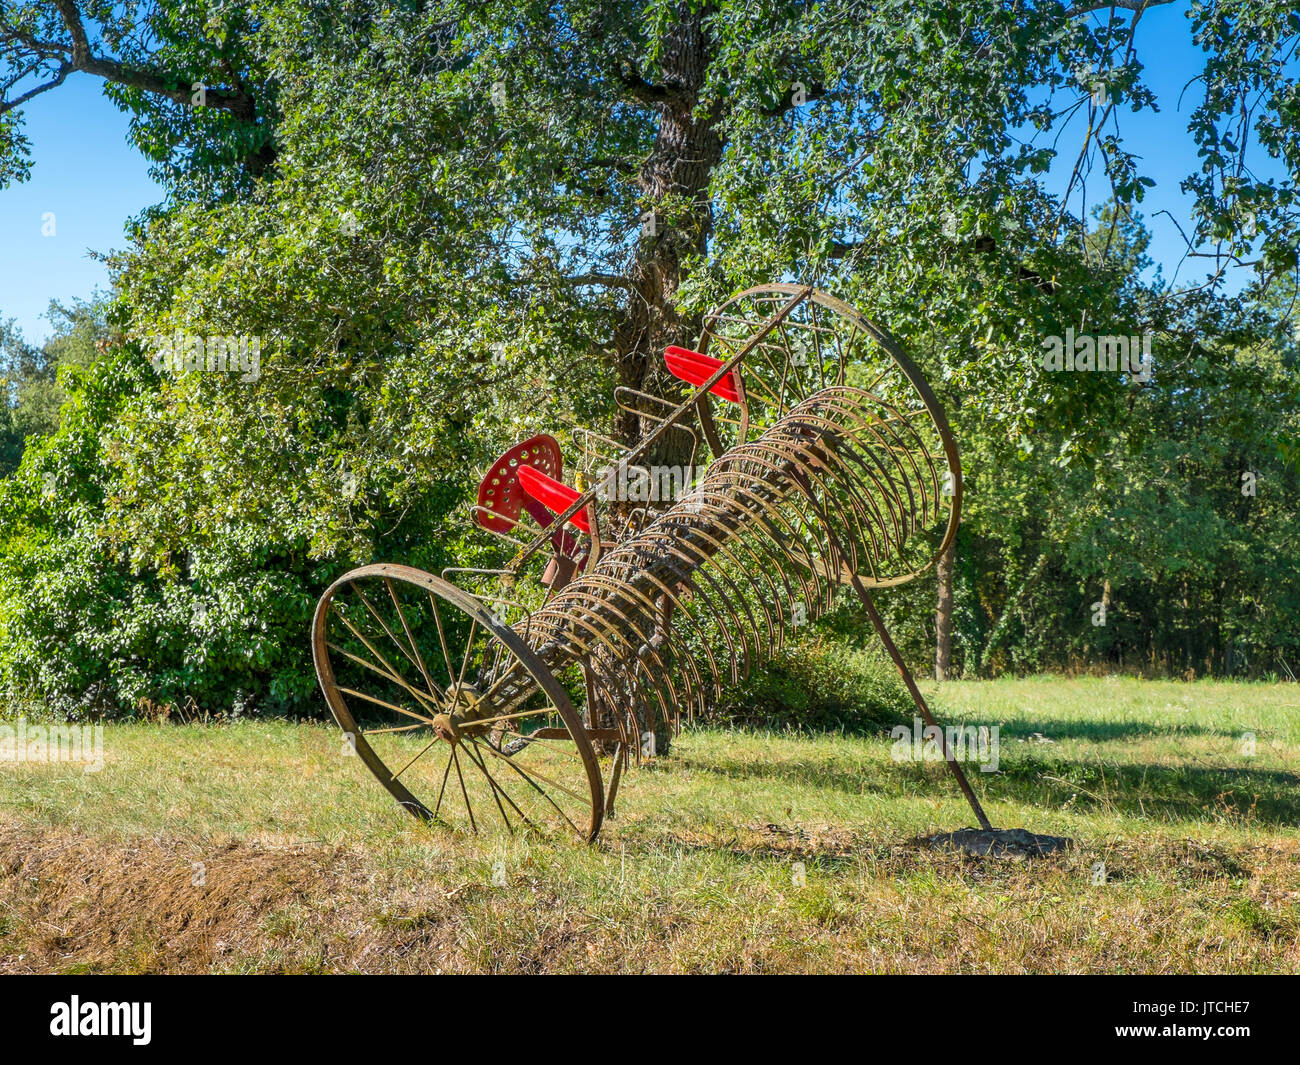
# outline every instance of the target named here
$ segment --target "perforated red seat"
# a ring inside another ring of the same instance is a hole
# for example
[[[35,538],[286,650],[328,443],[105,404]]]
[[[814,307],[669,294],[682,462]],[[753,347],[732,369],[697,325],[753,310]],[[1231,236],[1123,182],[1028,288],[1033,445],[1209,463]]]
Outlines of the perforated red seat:
[[[518,471],[519,480],[527,496],[541,503],[556,514],[561,513],[580,497],[581,493],[531,466],[521,466]],[[585,533],[591,532],[587,507],[573,515],[570,520],[573,525]]]
[[[664,359],[668,369],[674,376],[696,386],[702,385],[723,365],[722,361],[702,353],[677,346],[670,346],[665,349]],[[739,379],[734,368],[712,386],[710,393],[734,403],[740,403]]]
[[[558,442],[548,434],[539,434],[513,446],[494,462],[480,483],[477,494],[479,509],[475,511],[475,518],[480,525],[495,532],[508,533],[515,527],[521,511],[526,511],[543,529],[554,524],[554,515],[543,502],[528,493],[521,482],[521,472],[537,473],[557,482],[562,470],[562,458]],[[563,556],[572,556],[577,548],[577,539],[567,532],[558,529],[551,538],[558,553]],[[573,523],[581,528],[579,519],[586,520],[584,514],[576,517]],[[579,569],[585,563],[586,553],[579,559]]]
[[[558,478],[563,470],[559,443],[548,434],[539,434],[513,446],[495,461],[478,486],[478,506],[485,509],[475,512],[476,520],[484,527],[496,532],[509,533],[524,508],[543,526],[550,525],[550,515],[538,504],[530,507],[517,473],[521,467],[535,468],[550,476]]]

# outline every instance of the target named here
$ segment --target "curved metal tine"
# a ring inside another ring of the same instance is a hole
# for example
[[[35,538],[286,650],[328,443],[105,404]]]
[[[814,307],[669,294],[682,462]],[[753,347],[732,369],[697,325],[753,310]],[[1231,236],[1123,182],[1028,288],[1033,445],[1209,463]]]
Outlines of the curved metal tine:
[[[637,600],[637,606],[646,619],[646,623],[658,631],[659,608],[645,593],[630,583],[622,582],[602,574],[591,574],[584,583],[591,588],[607,588],[611,594],[598,600],[617,613],[618,609],[614,605],[615,600],[625,597]],[[630,620],[625,618],[626,623],[641,636],[642,641],[661,665],[675,705],[678,697],[671,684],[671,676],[666,663],[651,644],[654,632],[647,635]],[[680,642],[675,636],[670,625],[663,631],[665,640],[674,652],[676,660],[681,661]],[[683,678],[689,698],[693,690],[690,678],[684,670]],[[688,653],[683,657],[691,670],[695,669],[693,656]]]
[[[831,475],[823,482],[826,486],[825,503],[852,514],[859,538],[853,542],[852,553],[856,556],[859,543],[872,570],[872,579],[879,579],[878,566],[882,567],[891,559],[902,560],[910,530],[910,512],[900,494],[891,494],[874,478],[873,471],[866,469],[868,481],[859,477],[841,454],[825,460],[822,467]],[[853,531],[846,520],[845,530]]]
[[[527,641],[534,609],[521,601],[504,595],[493,594],[481,595],[474,596],[486,605],[490,613],[503,625],[506,625]],[[497,640],[497,647],[491,667],[485,667],[488,675],[492,675],[500,663],[504,646]],[[496,606],[509,606],[521,614],[520,620],[512,621],[502,616]]]
[[[567,628],[565,633],[566,639],[579,653],[579,657],[591,661],[595,650],[589,641],[580,639],[572,630],[572,626],[580,626],[597,645],[608,653],[611,661],[633,674],[638,670],[645,673],[653,689],[654,681],[647,667],[633,651],[630,655],[625,651],[621,651],[615,642],[587,618],[592,618],[602,622],[617,638],[618,630],[608,620],[595,613],[589,604],[580,599],[566,603],[562,615],[551,606],[545,609],[561,615]],[[663,696],[656,688],[656,693],[662,705]],[[585,616],[578,612],[585,611]]]
[[[720,698],[722,693],[719,669],[711,647],[711,641],[707,632],[674,591],[652,572],[646,571],[642,576],[652,584],[672,602],[675,611],[685,616],[699,635],[700,643],[709,661],[709,669],[713,679],[714,698]],[[694,664],[694,655],[688,655],[690,661]],[[704,703],[701,701],[701,713],[704,709]],[[700,678],[702,690],[704,681]]]
[[[900,553],[910,533],[918,527],[917,515],[918,505],[912,479],[898,456],[908,455],[918,482],[924,479],[909,449],[888,447],[892,464],[900,475],[897,480],[880,458],[876,447],[864,446],[841,426],[832,447],[825,449],[842,467],[846,466],[845,456],[853,460],[875,487],[886,504],[895,527],[895,537]],[[863,422],[858,425],[879,439],[878,431],[869,423]],[[920,503],[923,516],[928,510],[928,503],[923,490]],[[904,501],[903,490],[908,497]]]
[[[672,575],[677,582],[686,586],[707,608],[716,631],[727,645],[731,661],[731,675],[733,683],[738,683],[740,678],[738,669],[735,644],[731,636],[732,625],[723,618],[712,599],[694,579],[700,561],[675,550],[670,534],[660,532],[657,522],[634,540],[620,546],[620,553],[625,547],[629,556],[634,550],[639,558],[642,551],[654,553],[658,557],[672,555],[685,564],[685,570]],[[634,559],[629,572],[644,574],[648,579],[654,572],[648,564],[641,564]],[[649,541],[657,540],[662,537],[668,538],[668,544],[661,545]],[[740,619],[728,610],[737,626]],[[748,664],[748,650],[742,645],[742,649]],[[663,589],[664,583],[655,581]],[[710,585],[714,583],[709,576]]]
[[[806,607],[812,616],[817,615],[822,594],[817,581],[817,574],[812,557],[798,532],[777,506],[749,491],[746,485],[740,484],[736,474],[728,472],[727,476],[733,478],[735,491],[731,493],[718,493],[732,505],[741,507],[750,517],[761,524],[768,540],[772,545],[773,557],[783,561],[792,559],[807,569],[810,576],[806,580],[801,571],[795,571],[802,590]],[[800,560],[791,550],[796,543],[803,549],[804,561]],[[784,526],[785,534],[771,525],[774,520]],[[753,504],[753,508],[745,506],[742,500],[748,500]],[[785,567],[781,565],[781,572],[785,573]]]
[[[819,470],[811,464],[793,456],[787,451],[778,447],[766,437],[753,442],[752,447],[757,451],[767,451],[775,455],[779,461],[798,467],[799,473],[808,481],[820,487],[824,499],[832,499],[833,495],[826,479],[827,471],[823,468]],[[854,556],[855,573],[857,562],[856,557],[858,543],[862,542],[864,546],[869,535],[873,554],[876,558],[881,558],[874,528],[868,520],[866,534],[861,541],[853,537],[849,538],[849,550]],[[863,533],[861,517],[854,506],[848,509],[852,515],[859,534]],[[827,571],[827,578],[840,583],[832,571]],[[874,565],[871,565],[873,578],[877,576]],[[828,563],[835,560],[832,555],[827,555]],[[871,557],[866,560],[871,564]]]
[[[678,412],[679,404],[665,398],[626,386],[617,386],[614,391],[614,398],[619,408],[627,412],[647,419],[657,424],[669,423],[669,427],[688,434],[692,441],[692,465],[695,451],[698,447],[699,435],[692,427],[684,424],[680,419],[685,418],[692,408],[678,414],[678,420],[673,420],[672,415]],[[625,393],[645,402],[668,409],[666,415],[657,415],[631,406],[621,398],[620,393]],[[624,446],[625,451],[631,449]]]
[[[784,560],[794,560],[807,568],[812,580],[811,589],[800,574],[807,609],[815,616],[819,613],[822,594],[818,584],[816,564],[801,533],[786,517],[782,510],[787,494],[757,491],[759,485],[744,473],[728,468],[709,478],[709,486],[718,496],[743,509],[746,514],[758,521],[773,546],[773,550]],[[772,527],[772,521],[778,522],[785,530],[784,534]],[[801,550],[796,553],[795,544]]]
[[[893,423],[896,419],[881,419],[874,410],[867,409],[864,400],[870,399],[873,405],[888,410],[896,410],[882,400],[867,393],[855,395],[847,389],[828,389],[819,398],[818,407],[825,407],[844,417],[846,423],[839,426],[838,435],[857,442],[857,431],[869,434],[880,447],[869,449],[874,458],[876,451],[882,450],[888,453],[892,462],[903,473],[902,482],[910,487],[911,483],[900,455],[907,458],[919,483],[923,483],[924,476],[915,460],[915,447],[909,444]],[[902,423],[911,433],[916,445],[924,452],[931,445],[922,438],[907,418]],[[883,464],[876,458],[881,471],[893,482]],[[809,406],[809,413],[822,413]],[[887,439],[881,434],[883,429],[892,439]]]
[[[907,458],[920,485],[924,485],[926,478],[916,461],[915,449],[907,443],[903,434],[898,431],[897,425],[902,425],[910,432],[916,444],[920,447],[930,472],[930,477],[936,500],[936,519],[939,508],[937,503],[942,491],[937,472],[929,455],[930,443],[923,439],[910,418],[906,418],[899,414],[898,418],[880,419],[870,412],[857,409],[845,413],[857,420],[860,427],[881,442],[882,447],[889,451],[896,465],[902,468],[904,464],[897,458],[901,454]],[[929,522],[928,494],[922,491],[922,505],[921,520],[923,524]],[[877,397],[871,396],[874,403],[897,413],[897,409]],[[838,402],[841,397],[837,391],[827,393],[827,403]],[[911,481],[904,470],[903,482],[907,487],[911,500]],[[896,442],[891,444],[880,435],[882,427]],[[930,422],[942,446],[942,433]],[[911,513],[915,514],[915,499]]]
[[[690,568],[688,578],[696,589],[700,590],[701,598],[711,605],[710,597],[703,594],[703,590],[695,579],[697,574],[703,575],[732,619],[739,638],[744,661],[743,672],[737,674],[735,660],[735,648],[728,627],[724,625],[722,633],[733,657],[733,682],[737,683],[753,669],[754,657],[750,652],[749,642],[746,638],[746,628],[726,593],[719,585],[707,564],[709,556],[700,550],[698,558],[693,558],[682,551],[683,546],[695,546],[677,541],[669,530],[656,523],[645,535],[666,538],[669,542],[662,548],[686,562]],[[739,591],[733,584],[733,590],[739,595]]]
[[[712,536],[702,524],[690,526],[689,536],[702,538],[715,548],[715,552],[709,555],[706,565],[710,564],[721,573],[736,592],[738,600],[748,616],[754,638],[755,652],[759,651],[759,636],[760,630],[749,600],[727,570],[717,564],[717,552],[722,552],[731,560],[752,589],[756,601],[765,621],[769,648],[773,645],[775,637],[771,619],[764,606],[762,590],[727,544],[731,538],[725,530],[717,529],[711,530],[720,533],[720,538]]]
[[[526,542],[517,540],[505,533],[492,529],[473,520],[473,516],[480,511],[492,517],[511,523],[512,528],[526,524],[518,518],[511,518],[506,515],[493,511],[488,508],[475,504],[468,508],[472,518],[469,523],[474,529],[487,533],[516,547],[526,546]]]
[[[695,657],[670,623],[662,630],[675,662],[684,663],[683,678],[688,697],[693,697],[703,709],[703,682],[695,662]],[[589,577],[595,587],[609,586],[615,595],[630,596],[638,600],[642,609],[658,631],[658,620],[662,608],[643,591],[634,584],[619,581],[601,574],[594,574]]]
[[[817,470],[820,465],[825,472],[826,459],[810,450],[820,442],[813,438],[788,431],[798,424],[787,419],[747,447],[747,453],[753,456],[765,452],[775,455],[778,461],[792,464],[798,467],[801,474],[819,485],[825,498],[834,499],[832,484]],[[856,543],[867,544],[869,538],[872,550],[877,558],[882,557],[873,522],[866,520],[867,529],[863,529],[863,516],[858,510],[855,496],[854,505],[849,508],[859,538],[850,537],[850,547],[856,549]],[[846,485],[852,497],[851,485]]]
[[[653,711],[640,686],[628,678],[624,669],[604,669],[596,671],[595,686],[600,698],[609,706],[627,708],[615,714],[623,753],[615,752],[613,760],[616,766],[621,761],[626,761],[630,750],[635,752],[635,760],[638,765],[642,763],[641,736],[645,725],[653,723]]]
[[[773,601],[779,604],[783,601],[781,592],[772,576],[772,570],[774,567],[785,585],[785,594],[793,602],[793,591],[785,577],[784,568],[778,564],[773,567],[770,563],[776,560],[770,558],[766,564],[754,548],[750,538],[737,529],[736,535],[731,536],[731,542],[739,544],[747,551],[754,562],[756,571],[762,575],[771,590]],[[785,644],[785,626],[779,608],[777,612],[777,623],[775,632],[761,592],[757,587],[757,582],[750,580],[756,589],[759,605],[766,618],[769,636],[769,654]],[[706,507],[724,521],[730,521],[733,516],[716,504],[701,502],[701,509]],[[761,543],[763,538],[753,537]]]
[[[832,486],[840,488],[850,496],[851,509],[858,536],[850,545],[857,543],[867,546],[867,538],[864,534],[869,534],[872,554],[878,562],[889,556],[887,551],[882,551],[876,540],[877,527],[887,546],[891,542],[887,532],[889,523],[869,492],[861,492],[858,480],[836,449],[822,445],[822,441],[804,435],[773,434],[770,440],[784,444],[807,460],[803,465],[805,470],[816,470],[819,466],[831,473],[832,468],[842,475],[834,480],[820,480],[827,500],[833,499]],[[888,505],[889,493],[877,485],[885,499],[895,532],[895,545],[900,554],[907,534],[903,533],[901,517],[907,512],[901,497],[894,494],[898,507]],[[807,412],[798,414],[800,426],[821,422],[829,432],[840,433],[840,425]],[[861,502],[869,513],[858,508]],[[867,468],[868,475],[874,477]]]
[[[930,454],[932,443],[924,440],[916,426],[915,419],[907,417],[900,422],[913,437],[920,448],[931,474],[931,485],[934,490],[934,496],[936,503],[936,517],[941,506],[942,488],[939,476]],[[934,434],[940,447],[944,447],[952,439],[933,422],[933,418],[927,413],[926,420]],[[907,456],[915,468],[915,449],[900,443],[900,448]],[[889,424],[886,429],[901,439],[902,434],[897,432],[893,424]],[[928,520],[928,514],[923,508],[923,521]],[[944,458],[947,467],[947,455],[945,451]],[[929,497],[923,494],[923,503]]]
[[[823,545],[819,536],[826,535],[819,523],[806,524],[799,515],[799,528],[786,520],[778,503],[783,505],[789,502],[788,492],[777,498],[766,500],[755,490],[758,484],[751,475],[742,470],[727,468],[724,472],[733,479],[733,491],[742,492],[781,521],[790,532],[790,544],[798,543],[803,549],[805,563],[815,580],[819,574],[827,579],[824,595],[819,591],[816,615],[823,613],[822,602],[826,611],[832,608],[836,581],[829,571],[827,562],[817,562],[809,551],[805,536],[810,533],[817,544],[821,556],[825,561],[831,558],[829,536]],[[732,456],[749,459],[766,468],[782,474],[781,468],[764,457],[751,455],[752,443],[734,450]],[[798,561],[798,557],[791,553],[790,557]]]
[[[638,670],[645,674],[650,690],[654,691],[667,721],[672,715],[665,704],[660,684],[640,656],[640,646],[646,647],[659,666],[660,676],[667,685],[673,704],[677,703],[677,695],[667,665],[657,651],[650,644],[650,635],[645,633],[607,598],[593,598],[589,603],[580,598],[566,606],[566,610],[575,622],[579,620],[575,613],[576,609],[585,609],[588,616],[600,620],[613,638],[603,638],[599,630],[594,630],[597,639],[610,650],[611,654],[627,668],[631,664],[633,674]],[[619,627],[601,614],[597,607],[610,611],[638,636],[639,646],[634,648],[625,644],[621,652],[615,643],[624,636]]]
[[[789,555],[778,551],[776,547],[781,538],[754,513],[732,496],[725,496],[719,493],[717,497],[721,502],[702,501],[700,505],[715,511],[728,521],[733,520],[733,511],[740,511],[747,519],[763,524],[763,531],[769,535],[739,535],[735,538],[745,546],[774,590],[774,602],[790,604],[789,617],[794,622],[795,614],[793,605],[796,601],[796,595],[790,584],[785,563],[789,560]],[[803,578],[798,574],[806,609],[815,610],[814,599],[809,593]],[[777,646],[785,646],[785,623],[778,609],[777,618],[779,633]],[[770,575],[774,569],[785,587],[785,597],[781,595]],[[763,559],[755,548],[755,543],[759,546],[767,560]],[[738,518],[734,519],[739,527],[744,519]]]

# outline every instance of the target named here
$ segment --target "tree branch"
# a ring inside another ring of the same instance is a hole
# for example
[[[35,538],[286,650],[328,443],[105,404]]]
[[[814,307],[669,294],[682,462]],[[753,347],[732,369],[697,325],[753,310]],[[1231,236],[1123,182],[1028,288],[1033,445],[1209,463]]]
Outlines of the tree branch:
[[[114,83],[162,96],[187,107],[192,107],[190,89],[154,71],[128,66],[116,60],[94,55],[75,0],[52,0],[60,13],[72,40],[71,59],[67,73],[85,72]],[[256,117],[256,107],[252,96],[245,91],[229,92],[213,88],[205,88],[205,106],[224,110],[241,119],[252,122]]]
[[[597,285],[607,287],[614,287],[623,288],[629,291],[635,291],[635,286],[632,280],[624,276],[600,273],[590,273],[563,279],[568,283],[576,286]]]
[[[628,96],[637,102],[649,105],[668,104],[684,104],[692,102],[688,94],[668,86],[655,84],[646,81],[631,62],[625,60],[618,73],[618,78]]]
[[[70,73],[76,69],[69,63],[63,63],[53,80],[35,87],[22,94],[14,100],[6,101],[0,101],[0,114],[4,114],[21,106],[33,98],[62,84]]]
[[[1114,8],[1128,11],[1139,14],[1148,8],[1166,5],[1174,0],[1109,0],[1109,2],[1101,2],[1080,4],[1067,10],[1064,16],[1068,19]]]

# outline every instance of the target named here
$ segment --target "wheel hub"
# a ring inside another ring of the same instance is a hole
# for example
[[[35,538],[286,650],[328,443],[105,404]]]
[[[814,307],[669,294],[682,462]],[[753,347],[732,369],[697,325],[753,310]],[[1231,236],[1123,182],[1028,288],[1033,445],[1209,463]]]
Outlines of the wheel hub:
[[[485,701],[475,685],[463,684],[448,694],[445,711],[434,716],[433,728],[438,737],[453,745],[468,737],[486,730],[491,726],[478,724],[479,721],[493,717],[492,703]]]

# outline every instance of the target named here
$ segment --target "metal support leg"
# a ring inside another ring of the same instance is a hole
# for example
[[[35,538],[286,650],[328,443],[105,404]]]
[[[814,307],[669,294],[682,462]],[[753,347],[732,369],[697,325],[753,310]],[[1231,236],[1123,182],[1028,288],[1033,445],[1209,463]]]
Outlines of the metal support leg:
[[[901,654],[888,632],[876,607],[839,541],[825,512],[818,502],[810,484],[800,475],[796,479],[822,523],[833,551],[838,557],[844,570],[850,574],[850,581],[863,604],[877,633],[898,670],[917,708],[925,722],[939,732],[941,748],[946,762],[982,828],[992,832],[992,826],[960,765],[948,745],[944,731],[930,710]]]

